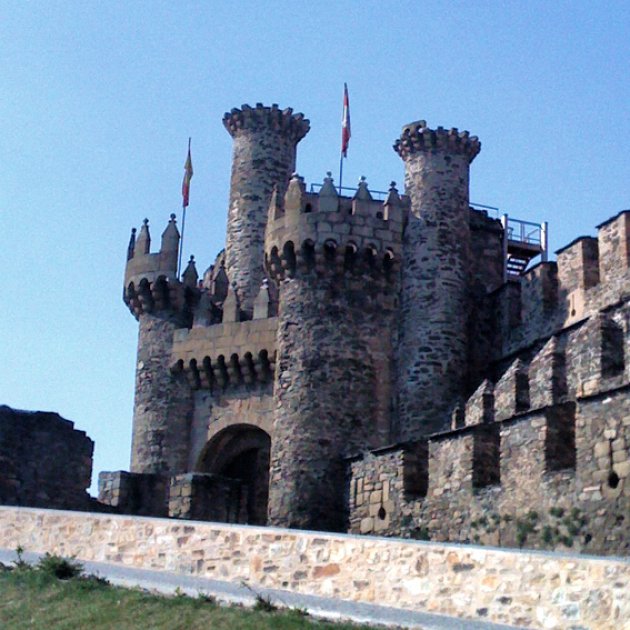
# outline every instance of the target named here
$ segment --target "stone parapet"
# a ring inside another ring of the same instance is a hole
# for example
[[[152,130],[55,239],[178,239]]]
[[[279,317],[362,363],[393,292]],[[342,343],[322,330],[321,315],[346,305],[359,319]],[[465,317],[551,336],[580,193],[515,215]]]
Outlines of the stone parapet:
[[[179,329],[174,332],[171,359],[172,370],[176,372],[185,371],[193,388],[225,387],[229,385],[250,384],[258,381],[267,382],[272,379],[275,361],[276,345],[277,317],[239,322],[231,322],[190,329]]]
[[[175,216],[173,213],[168,224],[162,235],[160,251],[150,253],[151,240],[148,221],[145,219],[138,238],[134,227],[128,248],[124,282],[123,300],[137,320],[141,314],[168,310],[174,312],[190,311],[198,301],[197,278],[193,256],[180,281],[177,275],[178,257],[180,236],[176,226]],[[190,319],[189,313],[186,319]]]
[[[439,151],[447,153],[465,155],[471,163],[481,150],[481,144],[477,136],[471,136],[468,131],[460,131],[456,128],[447,129],[440,127],[434,130],[427,127],[426,121],[422,120],[404,125],[400,138],[394,143],[394,150],[404,159],[415,153]]]
[[[502,293],[498,298],[497,311],[506,311],[505,299],[512,300],[508,308],[521,314],[518,321],[500,322],[502,341],[497,347],[499,356],[514,353],[593,316],[600,311],[614,306],[628,299],[627,287],[630,281],[630,211],[623,211],[597,227],[598,237],[580,237],[558,251],[557,263],[549,262],[537,265],[526,272],[520,280],[522,290],[519,298],[514,302],[515,295]]]
[[[374,451],[350,462],[350,530],[357,533],[376,532],[387,535],[510,546],[514,545],[558,550],[572,548],[587,553],[630,554],[630,527],[624,515],[630,507],[630,422],[626,413],[629,405],[626,388],[521,413],[496,423],[472,425],[428,437],[428,452],[418,444],[404,444]],[[603,406],[607,414],[607,423],[599,422]],[[405,464],[409,453],[414,454],[411,467]]]
[[[283,199],[276,192],[272,197],[265,240],[266,267],[272,277],[279,279],[299,273],[315,272],[319,274],[327,272],[377,276],[394,281],[400,266],[404,212],[408,206],[408,200],[400,198],[393,186],[385,203],[373,200],[365,183],[361,183],[354,198],[339,197],[329,175],[319,193],[306,193],[302,179],[295,174]]]
[[[264,130],[271,130],[286,136],[296,143],[300,141],[308,132],[310,128],[310,121],[301,113],[293,113],[292,107],[280,110],[277,104],[267,107],[258,102],[254,108],[246,104],[242,105],[240,109],[234,107],[230,112],[226,112],[223,118],[223,124],[232,138],[245,131],[251,131],[258,132]]]
[[[9,550],[21,546],[28,551],[74,556],[79,560],[108,562],[146,569],[173,571],[250,585],[254,589],[263,587],[402,608],[532,628],[558,629],[574,626],[604,630],[618,630],[630,614],[630,562],[619,558],[585,557],[570,553],[552,554],[424,542],[294,531],[282,529],[111,515],[86,514],[2,507],[0,511],[0,546]]]

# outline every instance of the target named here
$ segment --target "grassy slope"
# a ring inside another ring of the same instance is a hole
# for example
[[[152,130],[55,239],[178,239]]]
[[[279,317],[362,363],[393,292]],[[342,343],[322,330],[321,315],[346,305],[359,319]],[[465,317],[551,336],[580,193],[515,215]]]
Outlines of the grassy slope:
[[[263,612],[235,607],[221,607],[201,598],[177,597],[161,597],[138,590],[119,588],[90,579],[62,580],[33,569],[22,570],[0,571],[0,628],[15,629],[70,630],[85,629],[96,630],[113,629],[216,630],[290,630],[318,628],[329,628],[333,630],[357,630],[359,626],[351,624],[335,624],[314,621],[296,611]]]

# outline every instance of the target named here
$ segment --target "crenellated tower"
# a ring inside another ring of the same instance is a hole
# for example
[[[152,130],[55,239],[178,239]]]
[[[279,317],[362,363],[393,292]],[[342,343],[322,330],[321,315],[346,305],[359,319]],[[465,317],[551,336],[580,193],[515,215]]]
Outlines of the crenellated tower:
[[[295,168],[297,143],[309,132],[309,121],[300,113],[294,114],[291,108],[280,110],[276,104],[266,107],[259,103],[254,108],[244,105],[225,114],[223,124],[234,140],[226,244],[226,272],[235,289],[240,309],[246,319],[252,317],[254,300],[259,291],[264,275],[263,265],[264,237],[269,203],[274,185],[283,194]]]
[[[184,378],[171,373],[171,355],[174,330],[191,326],[192,310],[198,298],[197,275],[192,257],[180,281],[177,277],[178,252],[180,237],[174,213],[162,235],[160,250],[153,254],[150,250],[151,242],[148,220],[145,219],[137,240],[133,229],[128,249],[123,299],[139,323],[139,330],[132,439],[131,473],[178,473],[186,470],[188,447],[188,433],[193,404],[190,389]]]
[[[265,243],[266,269],[279,288],[279,303],[274,401],[275,412],[270,471],[269,521],[272,525],[312,529],[343,530],[345,523],[343,457],[369,447],[383,446],[390,440],[390,416],[392,339],[399,288],[402,224],[405,205],[393,185],[385,202],[373,201],[364,180],[353,198],[339,197],[329,174],[318,194],[306,193],[302,179],[294,174],[285,196],[277,189],[271,199]]]
[[[461,395],[465,384],[468,355],[468,335],[470,258],[469,195],[469,165],[481,149],[479,140],[467,132],[439,127],[435,130],[429,129],[423,120],[405,126],[393,148],[405,162],[405,190],[410,199],[411,207],[404,235],[398,385],[400,440],[410,440],[443,428],[447,425],[450,411]]]

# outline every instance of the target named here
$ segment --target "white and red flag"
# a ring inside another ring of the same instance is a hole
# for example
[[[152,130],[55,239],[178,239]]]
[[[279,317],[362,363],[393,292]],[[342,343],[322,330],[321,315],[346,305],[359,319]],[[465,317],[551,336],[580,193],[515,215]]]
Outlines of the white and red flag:
[[[183,197],[182,207],[186,208],[189,204],[190,182],[193,175],[193,170],[191,158],[190,144],[190,140],[189,138],[188,152],[187,157],[184,168],[185,170],[184,176],[182,184],[182,199]]]
[[[351,131],[349,107],[349,101],[347,85],[348,84],[344,83],[343,109],[342,122],[342,137],[341,152],[343,157],[347,157],[347,151],[349,142],[351,135]]]

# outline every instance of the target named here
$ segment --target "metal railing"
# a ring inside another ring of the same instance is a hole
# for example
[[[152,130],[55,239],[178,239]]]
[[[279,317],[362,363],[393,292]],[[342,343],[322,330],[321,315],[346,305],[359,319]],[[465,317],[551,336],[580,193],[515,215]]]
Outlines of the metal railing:
[[[504,215],[507,220],[506,231],[508,240],[514,241],[531,245],[536,245],[542,248],[545,243],[545,223],[541,224],[512,218]]]
[[[369,189],[370,195],[376,200],[380,201],[384,201],[387,197],[389,193],[388,191],[382,191]],[[359,188],[355,187],[339,186],[335,185],[335,188],[340,195],[345,191],[352,194],[347,195],[352,198],[358,189]],[[322,188],[323,184],[319,183],[311,183],[309,193],[316,193]]]

